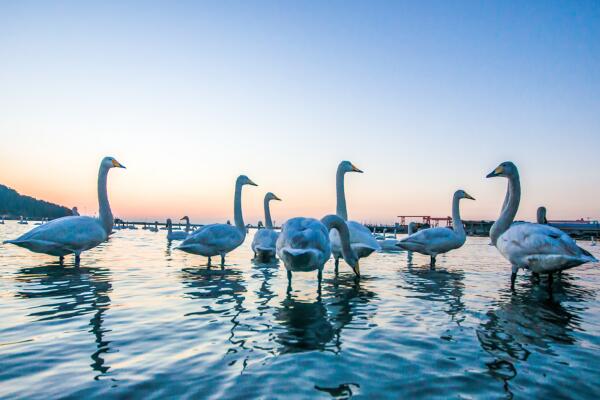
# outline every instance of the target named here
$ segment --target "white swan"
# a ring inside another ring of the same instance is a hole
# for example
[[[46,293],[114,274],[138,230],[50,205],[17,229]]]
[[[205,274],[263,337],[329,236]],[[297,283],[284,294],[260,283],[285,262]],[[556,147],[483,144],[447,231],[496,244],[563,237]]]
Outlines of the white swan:
[[[537,209],[536,218],[538,224],[548,225],[548,221],[546,215],[547,215],[547,211],[545,207],[543,206],[541,206]]]
[[[348,221],[347,209],[346,205],[344,176],[348,172],[356,172],[361,173],[363,172],[348,161],[342,161],[338,166],[336,173],[336,214],[345,221],[349,231],[351,247],[359,258],[363,258],[368,256],[375,251],[380,250],[380,246],[369,229],[355,221]],[[332,229],[329,234],[331,242],[332,252],[335,259],[335,267],[337,270],[339,263],[339,259],[343,256],[340,238],[339,234],[336,229]]]
[[[431,267],[435,267],[436,256],[454,249],[460,248],[466,242],[466,235],[462,221],[460,216],[459,203],[461,199],[465,199],[476,200],[463,190],[458,190],[453,194],[452,209],[452,217],[453,229],[442,227],[438,227],[421,230],[399,241],[397,246],[405,250],[417,252],[431,257]]]
[[[558,229],[548,225],[526,223],[512,224],[519,206],[521,193],[519,173],[517,167],[511,162],[504,162],[488,175],[487,178],[500,176],[508,178],[508,189],[500,216],[490,229],[490,236],[492,243],[499,251],[512,265],[511,286],[513,290],[518,268],[526,268],[536,273],[549,273],[548,290],[552,290],[552,273],[575,267],[588,262],[597,262],[598,260],[588,252],[578,246],[570,236]]]
[[[186,238],[176,249],[191,253],[208,257],[208,264],[210,265],[212,256],[221,255],[221,267],[224,268],[225,259],[225,255],[242,244],[246,235],[246,228],[243,220],[241,200],[242,186],[247,185],[258,186],[243,174],[237,178],[235,186],[234,207],[234,214],[235,226],[224,224],[213,224],[207,225],[195,231]]]
[[[179,220],[186,220],[185,231],[188,235],[191,229],[191,226],[189,217],[187,215],[183,217]]]
[[[264,202],[265,224],[265,229],[259,229],[254,236],[251,246],[255,257],[263,260],[267,260],[275,256],[276,252],[276,244],[279,233],[274,230],[270,212],[269,202],[272,200],[281,201],[281,199],[271,192],[269,192],[265,195]]]
[[[147,228],[148,231],[153,232],[157,232],[159,231],[158,222],[159,221],[155,221],[153,228],[152,226]]]
[[[187,239],[188,235],[187,231],[178,230],[174,231],[173,232],[172,225],[172,221],[170,218],[166,220],[167,234],[167,240],[169,241],[178,240],[182,240]]]
[[[328,215],[320,221],[313,218],[296,217],[285,222],[276,244],[277,254],[284,264],[287,270],[288,282],[291,286],[292,272],[318,270],[319,287],[320,285],[324,265],[331,256],[331,245],[329,235],[330,229],[338,229],[341,236],[342,254],[345,260],[353,269],[356,275],[360,276],[359,260],[351,246],[348,228],[344,221],[336,215]]]
[[[113,217],[108,200],[107,189],[107,176],[109,169],[116,167],[121,168],[126,168],[112,157],[105,157],[100,164],[98,176],[98,186],[99,218],[83,216],[68,216],[53,220],[26,233],[17,239],[5,241],[4,243],[9,243],[26,248],[31,251],[60,257],[61,263],[65,255],[73,253],[78,265],[81,253],[94,247],[105,241],[112,230],[113,224]]]

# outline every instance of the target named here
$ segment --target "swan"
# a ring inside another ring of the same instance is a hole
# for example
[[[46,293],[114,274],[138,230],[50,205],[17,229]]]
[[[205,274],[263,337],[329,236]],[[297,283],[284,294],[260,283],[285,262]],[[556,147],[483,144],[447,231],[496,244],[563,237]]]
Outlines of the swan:
[[[324,265],[331,255],[331,245],[329,233],[332,229],[338,230],[341,238],[342,255],[347,263],[352,267],[356,275],[360,277],[359,258],[351,246],[349,230],[344,220],[335,215],[329,215],[320,220],[312,218],[296,217],[285,222],[276,244],[277,254],[286,267],[289,287],[291,286],[292,272],[304,272],[318,270],[319,287],[322,277],[322,272]]]
[[[363,258],[368,256],[375,251],[380,250],[380,245],[374,237],[370,230],[363,225],[355,221],[348,221],[345,193],[344,175],[348,172],[354,172],[363,173],[363,171],[354,166],[350,161],[342,161],[338,166],[336,174],[336,214],[345,221],[346,225],[348,226],[351,246],[358,257]],[[332,229],[329,234],[331,242],[332,252],[335,259],[335,267],[337,271],[339,263],[339,259],[343,256],[342,251],[340,237],[336,229]]]
[[[183,217],[179,220],[185,220],[186,222],[185,228],[185,232],[189,234],[191,227],[190,220],[188,216],[187,215]]]
[[[459,203],[461,199],[465,199],[476,200],[463,190],[458,190],[453,194],[452,209],[452,217],[453,229],[442,227],[436,227],[421,230],[399,241],[397,246],[405,250],[417,252],[431,257],[430,267],[435,267],[436,257],[437,255],[462,247],[466,240],[466,235],[462,221],[460,216]]]
[[[28,223],[27,219],[22,216],[21,216],[19,221],[18,224],[28,224]]]
[[[507,194],[499,217],[490,230],[491,242],[512,265],[511,284],[513,290],[519,268],[525,268],[537,273],[548,273],[548,289],[551,294],[552,287],[552,273],[575,267],[588,262],[598,262],[596,258],[584,249],[580,248],[570,236],[555,227],[535,223],[526,223],[512,224],[519,206],[521,193],[519,173],[516,165],[511,162],[503,162],[493,171],[487,175],[487,178],[496,177],[506,177],[508,181]]]
[[[546,215],[547,211],[545,207],[544,206],[540,206],[537,210],[536,219],[538,224],[547,225],[548,225],[548,221]]]
[[[416,223],[414,222],[410,222],[408,225],[407,232],[408,236],[413,235],[411,234],[415,233]]]
[[[97,187],[99,207],[99,218],[83,216],[69,216],[56,219],[33,229],[16,239],[3,242],[23,247],[31,251],[59,257],[61,262],[67,254],[75,253],[75,261],[78,266],[81,253],[95,247],[106,240],[111,232],[114,222],[107,195],[107,179],[108,171],[112,168],[126,168],[112,157],[105,157],[100,164]]]
[[[158,225],[158,221],[155,221],[154,226],[152,227],[148,227],[147,230],[151,232],[158,232],[159,230]]]
[[[269,192],[265,195],[264,202],[265,224],[265,229],[259,229],[254,236],[251,246],[255,257],[263,260],[267,260],[275,256],[276,250],[276,244],[279,233],[274,230],[270,212],[269,204],[271,200],[281,201],[280,198],[271,192]]]
[[[235,225],[219,224],[213,224],[207,225],[191,233],[180,245],[174,248],[190,253],[208,257],[208,265],[210,266],[212,256],[221,255],[221,267],[224,268],[225,259],[225,255],[233,250],[242,244],[246,235],[246,228],[243,220],[241,200],[242,188],[245,185],[258,186],[244,174],[237,178],[235,186],[234,207],[234,215]]]
[[[172,223],[171,219],[167,219],[166,221],[167,233],[167,237],[168,241],[177,240],[183,240],[187,238],[188,236],[188,232],[186,231],[176,230],[178,231],[173,231],[172,227]]]

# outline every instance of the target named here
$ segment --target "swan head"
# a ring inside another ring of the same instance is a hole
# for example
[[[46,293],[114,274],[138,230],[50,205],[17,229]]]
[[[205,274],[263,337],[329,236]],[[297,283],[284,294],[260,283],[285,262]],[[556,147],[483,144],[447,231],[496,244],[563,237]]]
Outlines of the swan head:
[[[273,193],[272,192],[268,192],[265,196],[265,200],[268,201],[275,200],[277,201],[281,201],[281,199]]]
[[[236,183],[241,186],[243,185],[247,185],[258,186],[258,185],[245,175],[241,175],[237,178],[237,182]]]
[[[186,215],[187,216],[182,216],[184,217],[180,218],[180,220],[184,220],[188,222],[190,221],[190,218]]]
[[[354,172],[363,173],[363,171],[358,168],[353,164],[349,161],[343,161],[339,164],[338,169],[338,171],[343,172],[341,173]]]
[[[507,161],[502,163],[486,176],[486,178],[497,177],[511,177],[517,175],[518,171],[516,165],[509,161]]]
[[[172,226],[172,221],[169,217],[166,221],[166,225],[167,227]]]
[[[474,198],[463,190],[461,189],[462,190],[457,190],[455,193],[455,197],[456,197],[460,199],[464,199],[475,200],[475,198]]]
[[[107,169],[114,168],[126,168],[125,166],[120,163],[113,157],[107,156],[102,160],[101,165],[103,167]]]

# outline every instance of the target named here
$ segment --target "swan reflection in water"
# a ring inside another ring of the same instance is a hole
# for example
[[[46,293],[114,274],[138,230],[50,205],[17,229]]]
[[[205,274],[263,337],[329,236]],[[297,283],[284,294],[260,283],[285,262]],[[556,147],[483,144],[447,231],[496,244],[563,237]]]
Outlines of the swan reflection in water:
[[[235,364],[240,357],[235,354],[250,350],[246,343],[246,339],[242,334],[240,338],[236,337],[236,331],[244,329],[240,320],[241,315],[248,312],[244,305],[245,299],[245,294],[247,290],[241,271],[231,267],[226,269],[192,268],[182,268],[181,273],[182,282],[186,289],[185,296],[195,300],[204,300],[201,310],[186,313],[184,317],[211,316],[217,318],[222,322],[230,322],[228,340],[231,345],[225,352],[226,356],[235,357],[229,365]],[[242,373],[245,369],[248,361],[248,356],[244,356],[242,363]]]
[[[369,308],[369,301],[377,296],[371,291],[360,286],[360,281],[351,276],[345,277],[339,276],[333,279],[324,282],[324,293],[313,301],[296,299],[290,291],[275,313],[275,320],[281,325],[276,329],[277,341],[281,346],[279,353],[291,353],[315,350],[330,351],[337,354],[342,350],[341,334],[343,329],[355,320],[359,323],[369,324],[376,310]]]
[[[574,277],[563,275],[556,285],[554,299],[549,299],[545,290],[534,283],[525,284],[524,290],[512,293],[508,288],[500,290],[500,296],[486,315],[487,319],[477,329],[477,337],[482,349],[490,355],[492,359],[486,362],[489,373],[494,377],[502,381],[507,393],[512,394],[508,382],[517,376],[519,363],[526,362],[533,350],[551,356],[558,356],[554,349],[555,345],[571,345],[576,343],[575,331],[581,331],[582,314],[587,308],[586,303],[594,300],[596,295],[594,291],[581,287]]]
[[[44,299],[46,303],[42,306],[37,305],[30,308],[34,310],[27,315],[37,321],[68,320],[89,314],[93,315],[89,321],[90,331],[94,337],[96,350],[91,356],[93,370],[100,373],[95,379],[108,372],[110,367],[106,365],[102,355],[108,352],[111,341],[105,339],[105,334],[111,330],[102,327],[105,317],[105,313],[110,307],[111,301],[109,294],[112,290],[110,270],[106,268],[74,267],[63,266],[59,263],[51,263],[42,266],[20,269],[16,279],[19,289],[16,294],[17,297],[28,299]],[[47,300],[52,299],[53,303]]]
[[[465,309],[465,304],[463,300],[465,286],[463,282],[466,274],[461,270],[449,270],[442,268],[438,265],[437,269],[431,269],[429,264],[421,266],[414,266],[411,252],[407,252],[407,270],[400,271],[405,285],[398,286],[411,292],[406,298],[415,298],[438,303],[442,303],[448,307],[442,311],[449,315],[452,322],[459,326],[464,321],[465,317],[463,314]]]

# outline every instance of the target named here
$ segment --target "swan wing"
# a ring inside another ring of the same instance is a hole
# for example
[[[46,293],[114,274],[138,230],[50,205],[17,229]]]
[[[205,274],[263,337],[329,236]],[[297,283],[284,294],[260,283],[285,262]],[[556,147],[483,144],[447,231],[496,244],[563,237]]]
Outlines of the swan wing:
[[[16,239],[5,242],[18,245],[39,252],[56,255],[63,255],[71,253],[77,253],[92,248],[105,241],[108,236],[98,219],[85,216],[69,216],[50,221],[31,230]]]
[[[419,252],[427,254],[436,254],[443,253],[461,246],[464,242],[464,239],[459,238],[457,234],[451,229],[442,227],[436,227],[418,231],[412,235],[402,239],[398,242],[398,246],[406,250]]]
[[[193,245],[212,249],[218,253],[230,251],[239,246],[243,241],[245,236],[239,229],[234,226],[226,224],[210,224],[212,225],[207,225],[200,229],[195,231],[186,238],[178,247],[182,248]]]
[[[346,221],[349,230],[351,247],[356,253],[359,258],[366,257],[375,251],[381,250],[381,246],[370,230],[363,225],[355,221]],[[341,239],[339,233],[336,229],[332,229],[329,233],[329,237],[331,242],[332,251],[337,255],[341,255]]]
[[[552,226],[529,223],[513,224],[509,229],[498,238],[497,247],[502,254],[514,265],[521,267],[528,266],[535,272],[547,272],[571,268],[584,263],[598,261],[589,252],[578,246],[568,234]]]

